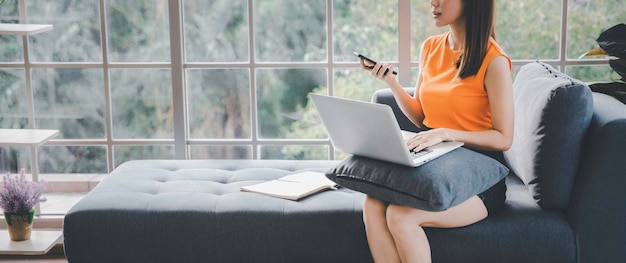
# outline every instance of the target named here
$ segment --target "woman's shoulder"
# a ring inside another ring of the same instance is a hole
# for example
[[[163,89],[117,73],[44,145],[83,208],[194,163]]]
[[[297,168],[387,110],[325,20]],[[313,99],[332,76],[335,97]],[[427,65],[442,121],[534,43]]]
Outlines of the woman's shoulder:
[[[429,53],[435,50],[439,49],[439,47],[444,46],[446,42],[447,36],[448,33],[442,33],[444,34],[430,36],[423,42],[422,47],[422,52],[425,53]]]
[[[511,60],[504,50],[502,48],[496,41],[495,39],[491,38],[490,39],[490,40],[486,56],[485,57],[486,62],[490,62],[495,58],[501,56],[505,57],[508,61],[511,67]]]
[[[445,42],[449,33],[450,32],[448,32],[437,35],[434,35],[427,38],[424,42],[426,44],[430,45],[434,45],[441,44],[441,43],[445,44]]]
[[[489,44],[488,47],[488,53],[494,53],[497,55],[501,55],[507,57],[509,57],[508,56],[504,50],[502,48],[497,42],[494,38],[490,38]]]

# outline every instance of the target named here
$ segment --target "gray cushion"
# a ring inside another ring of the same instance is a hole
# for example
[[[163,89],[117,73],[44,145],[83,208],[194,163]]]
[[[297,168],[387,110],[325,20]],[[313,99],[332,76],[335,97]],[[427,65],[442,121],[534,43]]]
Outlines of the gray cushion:
[[[559,72],[551,66],[541,62],[535,62],[522,66],[514,82],[515,116],[514,140],[512,146],[504,155],[511,169],[526,183],[541,207],[562,209],[566,207],[571,194],[580,153],[583,137],[589,125],[593,113],[591,92],[586,84]]]
[[[460,148],[416,168],[357,156],[351,156],[345,159],[338,165],[327,172],[327,177],[344,187],[361,192],[382,200],[393,203],[430,211],[443,211],[458,204],[479,193],[484,191],[498,182],[508,174],[509,170],[497,160],[465,148]]]

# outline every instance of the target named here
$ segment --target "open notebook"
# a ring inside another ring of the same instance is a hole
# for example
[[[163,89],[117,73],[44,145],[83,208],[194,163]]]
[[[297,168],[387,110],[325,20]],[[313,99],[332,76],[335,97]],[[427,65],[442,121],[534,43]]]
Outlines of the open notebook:
[[[322,191],[337,188],[337,184],[327,178],[324,173],[307,171],[288,175],[274,180],[247,186],[241,187],[241,191],[251,192],[295,201]]]

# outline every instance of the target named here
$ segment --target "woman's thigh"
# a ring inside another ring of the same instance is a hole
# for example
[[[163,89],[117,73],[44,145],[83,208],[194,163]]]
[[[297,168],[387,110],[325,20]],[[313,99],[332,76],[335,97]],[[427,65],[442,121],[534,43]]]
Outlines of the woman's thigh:
[[[406,223],[415,223],[425,227],[450,228],[461,227],[473,224],[487,217],[488,213],[484,204],[478,196],[473,196],[462,203],[444,211],[437,212],[427,211],[405,206],[390,204],[387,210],[387,219],[390,221],[395,221],[400,220]]]

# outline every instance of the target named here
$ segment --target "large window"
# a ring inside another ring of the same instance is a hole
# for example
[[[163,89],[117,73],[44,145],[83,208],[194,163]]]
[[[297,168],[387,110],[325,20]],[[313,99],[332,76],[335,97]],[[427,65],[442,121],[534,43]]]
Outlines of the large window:
[[[53,31],[31,36],[0,36],[0,128],[43,128],[60,130],[60,135],[37,151],[40,173],[80,173],[105,174],[127,160],[160,158],[171,159],[338,159],[344,156],[334,150],[307,96],[310,91],[367,101],[376,89],[384,88],[384,84],[360,69],[352,50],[396,65],[402,85],[411,87],[416,79],[420,44],[426,37],[446,31],[433,25],[427,0],[400,0],[396,1],[350,0],[67,0],[47,1],[13,0],[0,5],[0,23],[54,24]],[[497,39],[514,61],[515,68],[532,60],[543,60],[584,81],[610,80],[612,76],[606,60],[579,60],[578,56],[596,45],[595,38],[604,30],[622,21],[626,1],[563,0],[559,1],[526,0],[522,1],[497,1]],[[11,172],[30,167],[28,149],[1,147],[0,152],[0,172]]]

